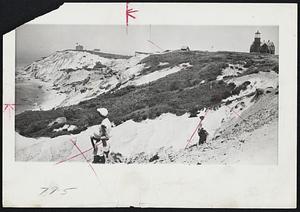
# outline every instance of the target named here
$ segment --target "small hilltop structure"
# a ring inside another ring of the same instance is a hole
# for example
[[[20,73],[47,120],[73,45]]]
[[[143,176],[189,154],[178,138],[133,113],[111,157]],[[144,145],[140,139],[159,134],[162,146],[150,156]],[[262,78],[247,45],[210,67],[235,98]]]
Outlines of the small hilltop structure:
[[[81,45],[77,43],[76,44],[75,49],[81,51],[79,50],[83,50],[84,49],[83,45]]]
[[[181,49],[181,51],[188,51],[189,53],[190,49],[189,46],[182,46]]]
[[[252,52],[267,53],[271,54],[275,54],[275,47],[274,43],[269,40],[267,42],[265,41],[261,42],[261,33],[257,30],[256,34],[255,32],[255,37],[253,42],[251,46],[250,47],[250,53]]]

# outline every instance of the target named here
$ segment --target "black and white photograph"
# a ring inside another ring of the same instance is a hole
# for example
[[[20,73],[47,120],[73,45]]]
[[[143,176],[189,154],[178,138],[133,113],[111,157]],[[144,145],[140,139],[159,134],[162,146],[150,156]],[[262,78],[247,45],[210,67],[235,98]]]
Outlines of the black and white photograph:
[[[150,2],[80,3],[45,1],[39,0],[37,7],[19,4],[21,8],[20,16],[12,14],[5,22],[14,22],[3,35],[3,164],[3,207],[55,207],[180,208],[295,208],[297,200],[297,47],[297,4],[278,3],[216,3]],[[25,12],[39,10],[36,14],[25,17]],[[3,9],[10,14],[13,10]]]
[[[276,165],[278,157],[278,137],[279,53],[279,26],[232,26],[132,25],[128,28],[120,25],[33,25],[27,24],[16,29],[16,70],[15,87],[16,105],[15,128],[15,161],[26,161],[86,162],[112,164],[118,163],[129,164],[162,164],[175,163],[199,165],[214,164],[239,164]]]

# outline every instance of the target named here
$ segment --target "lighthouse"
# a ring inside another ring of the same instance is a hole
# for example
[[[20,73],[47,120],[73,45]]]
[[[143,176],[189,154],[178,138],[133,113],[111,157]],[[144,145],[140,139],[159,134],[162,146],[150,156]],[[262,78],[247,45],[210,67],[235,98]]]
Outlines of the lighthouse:
[[[257,29],[257,33],[256,31],[254,41],[252,44],[250,48],[250,52],[258,52],[260,51],[261,41],[261,34]]]

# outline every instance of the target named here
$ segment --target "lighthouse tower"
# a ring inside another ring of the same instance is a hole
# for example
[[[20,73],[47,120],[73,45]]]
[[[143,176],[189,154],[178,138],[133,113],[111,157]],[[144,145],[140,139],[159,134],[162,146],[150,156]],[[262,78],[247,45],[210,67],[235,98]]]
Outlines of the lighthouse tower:
[[[261,43],[261,36],[260,38],[261,33],[257,30],[257,32],[255,34],[254,42],[252,44],[250,48],[250,52],[259,52]]]

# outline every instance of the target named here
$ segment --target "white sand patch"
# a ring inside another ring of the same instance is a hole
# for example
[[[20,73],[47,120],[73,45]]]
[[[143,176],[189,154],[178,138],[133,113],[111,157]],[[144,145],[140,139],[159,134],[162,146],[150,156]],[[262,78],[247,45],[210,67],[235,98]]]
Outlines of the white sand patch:
[[[198,118],[188,118],[188,115],[178,116],[171,114],[164,114],[154,120],[148,120],[138,123],[131,120],[124,123],[120,125],[113,129],[112,137],[111,142],[111,147],[113,151],[120,152],[125,155],[129,155],[134,153],[143,152],[150,153],[156,150],[161,147],[165,147],[172,146],[176,149],[184,148],[187,142],[187,140],[191,135],[198,123]]]
[[[129,83],[132,85],[140,85],[144,84],[157,80],[166,76],[170,74],[172,74],[182,70],[188,67],[189,67],[193,66],[188,63],[183,63],[179,65],[171,68],[167,68],[156,71],[146,75],[143,75],[137,78],[131,82]]]
[[[276,72],[272,71],[268,72],[261,72],[243,76],[234,78],[225,81],[228,83],[232,82],[236,84],[236,86],[238,86],[242,84],[242,83],[246,81],[250,81],[252,85],[256,87],[257,88],[264,88],[271,87],[276,88],[278,84],[278,75]]]
[[[170,74],[176,73],[177,72],[181,70],[182,68],[178,66],[176,66],[172,68],[168,68],[153,72],[149,74],[145,75],[144,75],[140,77],[134,81],[135,85],[140,85],[144,84],[157,80],[166,76]]]
[[[70,125],[67,130],[69,131],[73,131],[73,130],[77,129],[77,126],[73,125]]]
[[[64,130],[68,131],[72,131],[78,128],[76,127],[78,126],[72,125],[65,124],[65,125],[59,128],[55,129],[52,130],[55,132],[59,132]]]
[[[239,95],[234,95],[222,101],[225,102],[228,100],[232,100],[246,95],[256,91],[256,89],[265,89],[271,87],[276,89],[279,84],[278,79],[278,75],[276,72],[272,71],[270,72],[261,72],[244,76],[234,78],[224,81],[228,84],[232,82],[233,83],[237,86],[238,86],[247,81],[251,82],[250,83],[247,87],[247,89],[246,90],[242,90]]]
[[[161,62],[157,65],[159,66],[163,66],[168,65],[170,64],[167,62]]]
[[[224,77],[229,76],[237,76],[242,73],[246,70],[248,69],[242,66],[244,65],[236,64],[228,64],[228,68],[227,66],[226,68],[222,70],[222,74],[218,76],[217,75],[217,80],[222,80]]]
[[[188,62],[186,63],[181,63],[179,66],[183,68],[186,68],[194,66],[192,65]]]
[[[66,130],[71,126],[67,124],[65,124],[65,125],[57,129],[53,129],[54,132],[58,132],[61,131]]]

